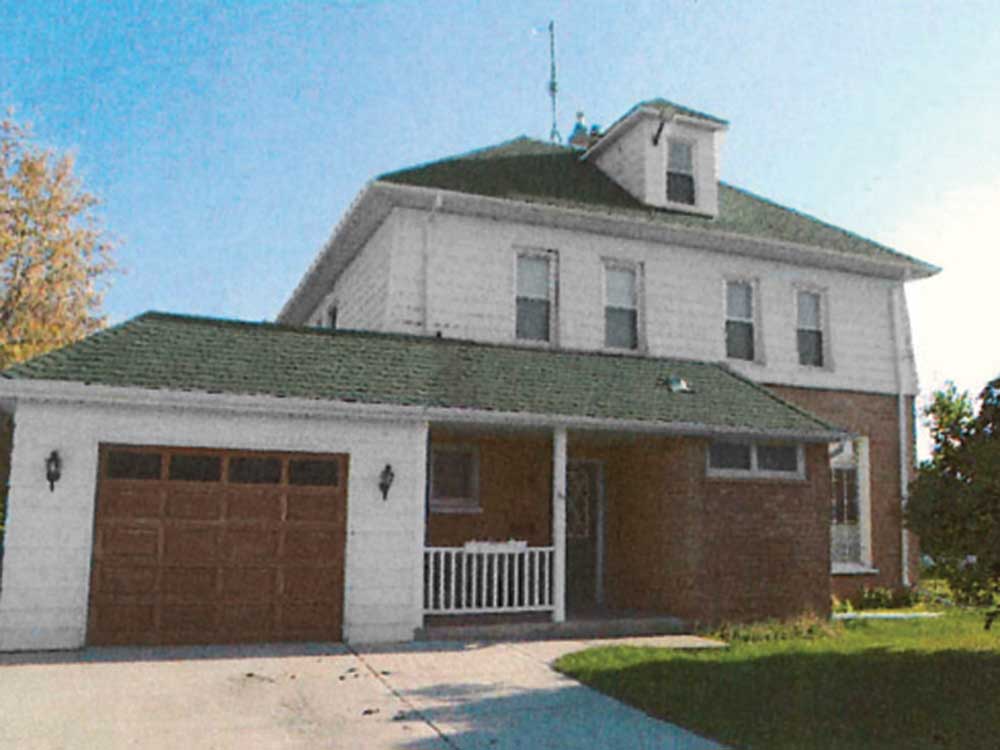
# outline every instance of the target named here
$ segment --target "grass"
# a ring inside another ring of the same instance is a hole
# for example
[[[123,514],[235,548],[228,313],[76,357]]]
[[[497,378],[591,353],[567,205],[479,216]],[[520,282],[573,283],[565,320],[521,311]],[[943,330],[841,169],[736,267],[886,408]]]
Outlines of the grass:
[[[565,656],[555,666],[564,673],[642,710],[733,747],[804,750],[810,748],[1000,748],[1000,628],[984,631],[982,613],[953,611],[939,618],[903,621],[855,621],[836,625],[818,621],[728,628],[729,648],[696,652],[628,647],[597,648]]]

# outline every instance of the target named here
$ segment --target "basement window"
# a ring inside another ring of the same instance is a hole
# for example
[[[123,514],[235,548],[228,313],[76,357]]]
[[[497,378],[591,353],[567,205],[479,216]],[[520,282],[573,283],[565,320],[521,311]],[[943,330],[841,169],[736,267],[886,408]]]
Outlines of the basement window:
[[[778,442],[753,442],[733,440],[717,440],[710,442],[707,453],[707,467],[706,472],[709,477],[732,478],[782,478],[805,479],[804,452],[801,444]]]

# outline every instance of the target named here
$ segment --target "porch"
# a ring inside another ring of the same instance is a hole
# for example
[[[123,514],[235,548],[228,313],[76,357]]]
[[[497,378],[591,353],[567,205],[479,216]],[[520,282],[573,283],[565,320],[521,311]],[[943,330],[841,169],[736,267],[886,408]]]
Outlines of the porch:
[[[422,600],[423,638],[579,637],[677,633],[687,622],[793,615],[808,610],[823,612],[828,606],[829,535],[824,513],[829,497],[829,466],[825,443],[800,448],[797,468],[787,476],[752,480],[706,475],[707,437],[581,430],[430,425]]]
[[[649,436],[600,434],[560,429],[503,429],[432,425],[430,430],[422,602],[425,638],[447,631],[453,637],[531,637],[659,634],[680,632],[681,622],[669,608],[670,598],[654,591],[650,578],[661,559],[655,535],[641,532],[647,516],[640,506],[660,504],[670,482],[653,485],[644,478],[662,477],[663,464],[684,455],[691,448],[683,439]],[[682,580],[678,564],[671,571],[672,581]],[[655,455],[656,468],[643,466]]]

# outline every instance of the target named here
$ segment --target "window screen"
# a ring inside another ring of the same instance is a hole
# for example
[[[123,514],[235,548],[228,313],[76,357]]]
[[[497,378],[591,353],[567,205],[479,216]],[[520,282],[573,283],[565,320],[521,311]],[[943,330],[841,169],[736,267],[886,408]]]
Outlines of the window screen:
[[[761,444],[756,446],[757,452],[757,469],[763,471],[798,472],[798,448],[794,445],[773,445]]]
[[[609,347],[625,349],[638,349],[637,283],[635,269],[608,267],[606,271],[605,345]]]
[[[753,285],[748,282],[737,281],[726,283],[726,315],[725,332],[727,357],[735,359],[755,360],[755,342],[753,298]]]
[[[479,509],[478,486],[478,456],[473,449],[457,447],[443,448],[432,449],[431,484],[430,497],[433,509],[444,510],[475,510]]]
[[[675,141],[670,141],[668,147],[667,194],[668,201],[690,205],[695,205],[695,193],[693,159],[693,150],[691,144]]]
[[[717,441],[710,444],[709,459],[711,468],[722,469],[751,470],[751,446],[745,443],[725,442]]]
[[[797,341],[799,361],[802,365],[822,367],[824,362],[823,353],[823,337],[821,311],[821,295],[814,292],[800,291],[797,295]]]
[[[518,257],[517,270],[516,329],[516,338],[525,340],[550,341],[551,302],[550,297],[550,263],[548,258],[532,255],[522,255]]]

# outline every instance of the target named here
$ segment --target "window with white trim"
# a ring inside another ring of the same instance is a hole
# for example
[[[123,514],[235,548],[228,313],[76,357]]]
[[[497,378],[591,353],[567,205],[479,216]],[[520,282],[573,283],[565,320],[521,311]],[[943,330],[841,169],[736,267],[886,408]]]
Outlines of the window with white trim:
[[[726,356],[732,359],[755,360],[755,315],[754,284],[749,281],[726,281],[726,309],[725,332]]]
[[[668,142],[667,191],[667,202],[694,206],[695,201],[694,148],[693,143],[671,139]]]
[[[639,279],[638,266],[609,262],[605,266],[605,346],[609,348],[635,350],[639,348]]]
[[[802,479],[805,475],[803,448],[801,444],[781,442],[756,442],[733,440],[714,440],[708,445],[707,466],[708,476],[739,478],[764,477]]]
[[[830,445],[831,486],[831,561],[834,572],[848,572],[853,569],[870,568],[872,563],[871,546],[869,454],[869,443],[867,438],[863,437]]]
[[[822,296],[818,291],[799,290],[796,295],[797,313],[797,343],[799,363],[806,366],[824,367],[824,344]]]
[[[478,450],[473,446],[447,444],[431,446],[429,503],[431,513],[476,513],[480,512],[479,487],[479,459]]]
[[[528,252],[517,255],[517,278],[515,335],[517,339],[528,341],[551,342],[554,317],[555,265],[553,255],[547,252]]]

